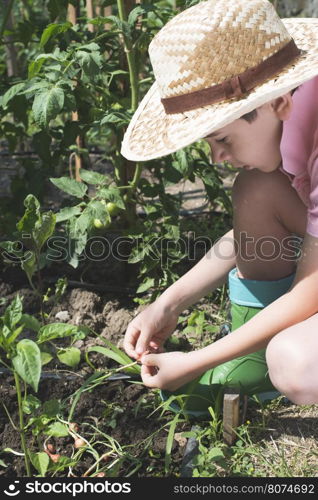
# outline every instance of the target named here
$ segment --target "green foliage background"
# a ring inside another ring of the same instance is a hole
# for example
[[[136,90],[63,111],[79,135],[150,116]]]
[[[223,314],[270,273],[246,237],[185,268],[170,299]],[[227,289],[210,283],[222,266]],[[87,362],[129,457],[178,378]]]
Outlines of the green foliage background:
[[[13,27],[5,23],[5,9],[0,18],[0,32],[2,44],[0,48],[0,137],[10,153],[34,151],[33,155],[21,157],[24,175],[17,175],[11,186],[13,198],[2,200],[2,214],[0,225],[3,232],[11,231],[23,209],[23,200],[31,193],[42,203],[49,179],[70,197],[61,204],[62,213],[57,214],[57,231],[60,224],[72,238],[74,250],[68,261],[75,268],[89,236],[94,232],[94,222],[100,222],[106,231],[117,231],[136,240],[142,238],[144,245],[141,252],[132,251],[131,262],[141,264],[140,278],[143,292],[153,286],[165,287],[177,278],[172,267],[184,257],[177,252],[167,268],[163,269],[147,256],[147,239],[155,234],[176,241],[180,238],[180,198],[167,193],[167,187],[186,179],[194,182],[198,177],[202,179],[211,208],[219,206],[230,213],[231,205],[223,186],[217,167],[211,164],[209,147],[202,141],[164,158],[138,164],[128,161],[120,155],[120,147],[125,130],[138,104],[150,87],[154,79],[147,51],[151,39],[174,15],[198,2],[177,0],[143,1],[138,4],[121,0],[100,2],[101,7],[112,7],[112,15],[87,19],[85,1],[69,2],[81,7],[74,27],[67,17],[68,0],[3,0],[13,16]],[[112,178],[85,178],[84,171],[93,173],[89,154],[94,148],[113,166]],[[84,168],[81,184],[70,178],[70,165],[75,154],[80,157]],[[7,61],[10,46],[17,58],[16,71],[12,76],[8,76]],[[115,204],[119,213],[114,217],[102,202]],[[142,221],[136,214],[136,205],[147,215]],[[85,185],[85,181],[94,186],[94,192]],[[147,170],[150,175],[143,175]]]

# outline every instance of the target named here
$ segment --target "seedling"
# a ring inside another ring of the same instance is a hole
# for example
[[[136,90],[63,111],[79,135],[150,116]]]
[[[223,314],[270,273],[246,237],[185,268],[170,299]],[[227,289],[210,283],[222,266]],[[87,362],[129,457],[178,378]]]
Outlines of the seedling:
[[[24,413],[29,414],[38,408],[40,404],[39,400],[31,395],[28,398],[27,389],[28,385],[37,393],[42,370],[41,349],[41,345],[56,338],[60,338],[70,336],[74,338],[84,338],[87,332],[87,329],[73,325],[68,325],[59,323],[46,325],[42,327],[36,319],[29,315],[23,314],[21,298],[17,295],[12,302],[6,309],[4,315],[0,317],[0,363],[4,365],[14,376],[17,399],[19,418],[19,424],[16,426],[4,404],[3,405],[10,421],[15,429],[19,432],[24,456],[27,475],[31,476],[31,471],[30,458],[34,466],[42,470],[44,466],[42,462],[46,460],[42,455],[39,457],[29,453],[26,445],[25,432],[30,423],[36,423],[41,426],[43,424],[32,417],[27,425],[24,423]],[[26,326],[35,332],[35,341],[28,338],[21,338],[24,332]],[[24,394],[22,398],[21,384],[22,380],[24,384]],[[47,424],[47,418],[44,423]]]

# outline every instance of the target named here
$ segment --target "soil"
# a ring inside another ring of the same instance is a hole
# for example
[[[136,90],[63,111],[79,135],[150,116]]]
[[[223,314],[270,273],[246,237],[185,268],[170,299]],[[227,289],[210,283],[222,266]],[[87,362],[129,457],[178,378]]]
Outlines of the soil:
[[[107,452],[111,440],[116,444],[117,452],[110,457],[109,468],[118,458],[118,466],[109,469],[105,474],[119,477],[131,474],[140,477],[163,477],[165,473],[164,467],[168,430],[174,414],[168,411],[161,415],[157,408],[161,402],[157,390],[153,391],[145,388],[138,378],[134,379],[104,381],[92,390],[81,393],[71,419],[79,425],[78,433],[93,444],[95,452],[100,456]],[[46,307],[50,314],[50,321],[63,321],[72,324],[87,325],[100,336],[91,333],[86,338],[75,343],[82,353],[82,359],[77,368],[72,370],[54,360],[44,367],[38,393],[33,394],[44,403],[56,399],[61,403],[61,415],[67,420],[71,405],[83,384],[94,371],[85,361],[84,354],[88,347],[95,345],[104,345],[100,337],[108,339],[120,348],[128,322],[145,306],[138,306],[127,294],[103,293],[70,287],[58,305]],[[287,463],[301,476],[305,470],[314,471],[316,467],[318,449],[317,420],[317,407],[298,407],[289,403],[277,407],[262,415],[250,405],[245,417],[253,423],[266,417],[267,425],[255,433],[255,442],[262,442],[262,455],[267,464],[263,475],[275,475],[274,465],[281,462],[281,449],[285,450]],[[27,287],[20,269],[4,268],[0,272],[0,295],[9,303],[18,291],[24,299],[24,313],[39,315],[39,302],[35,293]],[[26,432],[28,448],[34,452],[43,451],[45,439],[54,447],[56,453],[69,458],[75,455],[74,438],[70,436],[59,438],[46,436],[42,433],[35,437],[30,430]],[[181,420],[177,427],[172,447],[169,474],[179,477],[187,441],[181,433],[190,430],[192,423]],[[12,426],[4,409],[0,403],[0,450],[8,448],[21,453],[20,435]],[[3,372],[0,376],[0,390],[1,398],[14,424],[18,423],[16,396],[13,377]],[[83,450],[73,466],[57,472],[55,476],[92,476],[99,471],[93,467],[97,458]],[[0,457],[7,467],[0,467],[0,477],[14,478],[24,476],[26,472],[23,458],[14,454],[1,452]],[[113,361],[97,353],[91,353],[89,359],[98,371],[119,366]],[[175,333],[179,343],[178,350],[189,350],[194,347],[190,335],[183,335],[184,322]],[[212,317],[219,311],[210,299],[203,299],[196,305]],[[0,315],[4,313],[5,305],[0,306]],[[168,345],[168,349],[176,350],[175,345]],[[195,341],[207,342],[203,337]],[[299,455],[295,462],[295,449]],[[189,316],[189,311],[185,311],[185,316]]]
[[[121,447],[133,447],[133,456],[138,457],[140,464],[138,474],[147,476],[152,468],[152,462],[157,462],[164,459],[167,434],[165,429],[160,430],[160,422],[157,417],[151,418],[150,414],[154,409],[154,395],[137,380],[116,380],[102,383],[93,391],[83,392],[75,408],[73,419],[79,426],[81,435],[88,435],[91,423],[95,425],[100,433],[106,434],[118,442]],[[69,290],[60,304],[53,307],[51,314],[52,320],[58,321],[55,316],[62,312],[62,318],[67,318],[67,323],[87,326],[116,345],[121,346],[125,330],[133,317],[141,308],[127,298],[116,298],[81,289],[75,288]],[[43,402],[54,399],[59,400],[64,406],[65,415],[67,416],[72,399],[83,383],[93,372],[82,357],[82,361],[73,372],[65,366],[53,361],[43,368],[43,377],[47,375],[52,378],[42,378],[38,392],[34,395]],[[14,378],[3,372],[0,376],[0,389],[1,397],[14,423],[18,422],[16,396]],[[1,404],[0,411],[0,449],[9,448],[21,452],[20,435],[11,425]],[[20,477],[25,475],[24,460],[18,456],[7,453],[0,456],[8,467],[0,470],[0,477]],[[39,313],[39,301],[33,290],[23,287],[17,290],[24,299],[24,312],[30,314]],[[57,453],[70,457],[74,451],[74,439],[70,436],[65,438],[49,438]],[[82,476],[96,461],[91,454],[84,453],[74,469],[73,475]],[[8,305],[17,292],[16,287],[22,277],[10,283],[3,281],[0,285],[1,297],[6,298]],[[102,369],[119,365],[99,354],[91,354],[90,359],[96,369]],[[82,353],[91,345],[104,345],[102,341],[92,333],[83,340],[75,342],[74,346],[79,347]],[[176,467],[182,462],[183,448],[175,441],[172,448],[173,460]],[[37,440],[31,433],[27,433],[28,448],[32,451],[42,451]],[[142,455],[150,450],[153,458],[149,457],[145,462],[141,460]],[[124,459],[118,474],[125,474],[126,461]],[[106,452],[101,445],[95,447],[101,454]],[[45,436],[41,435],[40,440],[43,447]],[[0,315],[4,312],[5,306],[1,306]],[[147,404],[143,404],[143,399],[147,399]],[[65,471],[59,475],[66,475]]]

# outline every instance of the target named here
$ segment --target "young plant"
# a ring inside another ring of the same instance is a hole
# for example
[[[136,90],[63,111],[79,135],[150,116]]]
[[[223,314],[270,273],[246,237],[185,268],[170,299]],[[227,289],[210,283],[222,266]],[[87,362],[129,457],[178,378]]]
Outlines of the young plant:
[[[26,441],[25,432],[32,421],[25,425],[24,413],[28,413],[28,408],[34,407],[35,400],[28,397],[28,386],[37,393],[42,370],[42,365],[53,359],[50,355],[48,360],[41,351],[41,345],[54,339],[59,338],[71,337],[74,339],[81,339],[85,337],[87,333],[87,328],[73,325],[57,323],[41,326],[37,319],[27,314],[23,314],[22,299],[17,295],[6,309],[3,316],[0,317],[0,363],[6,367],[14,376],[17,400],[19,418],[19,422],[18,426],[15,425],[4,404],[2,403],[14,428],[19,432],[24,457],[27,476],[31,476],[31,467],[30,460],[31,456],[27,448]],[[25,332],[26,327],[34,332],[34,340],[27,338],[21,338]],[[24,384],[24,394],[21,387],[21,380]]]
[[[125,354],[122,350],[117,347],[111,342],[105,338],[97,334],[96,333],[97,337],[108,347],[98,346],[89,347],[86,352],[85,357],[87,362],[95,371],[95,368],[92,364],[89,359],[89,352],[98,352],[115,361],[122,366],[114,371],[124,371],[131,374],[140,375],[140,367],[137,361],[132,361],[130,357]]]
[[[76,205],[62,208],[56,215],[56,222],[65,224],[66,233],[69,237],[70,241],[68,246],[70,250],[67,254],[67,260],[69,264],[76,268],[78,265],[80,256],[85,249],[89,236],[96,233],[96,229],[99,230],[99,235],[107,229],[111,224],[113,218],[120,213],[124,213],[126,207],[123,196],[124,192],[121,188],[116,186],[110,178],[111,177],[95,172],[81,169],[80,174],[83,182],[78,182],[74,179],[66,177],[56,178],[50,178],[53,184],[64,192],[81,201]],[[93,195],[89,189],[90,185],[94,190]]]
[[[6,262],[13,263],[20,263],[22,268],[25,272],[31,287],[41,299],[42,306],[42,300],[43,284],[40,270],[47,264],[44,251],[42,252],[43,247],[54,231],[56,220],[55,214],[51,211],[41,213],[40,204],[36,197],[31,194],[24,199],[25,212],[23,216],[16,225],[17,231],[14,235],[16,241],[5,241],[0,243],[1,247],[6,250],[3,255]],[[38,278],[37,284],[34,283],[34,275],[36,274]],[[41,306],[42,313],[43,315],[43,310]]]

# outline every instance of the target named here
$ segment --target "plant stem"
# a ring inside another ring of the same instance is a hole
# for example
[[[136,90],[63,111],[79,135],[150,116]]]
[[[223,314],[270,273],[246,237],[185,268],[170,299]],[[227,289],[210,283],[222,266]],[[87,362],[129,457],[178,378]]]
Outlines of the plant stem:
[[[139,85],[137,72],[135,62],[135,52],[132,46],[132,42],[123,32],[124,49],[126,56],[128,64],[130,80],[131,92],[131,107],[134,112],[137,109],[138,103]],[[127,23],[127,15],[125,11],[124,4],[124,0],[117,0],[118,11],[120,20]]]
[[[14,429],[14,430],[18,432],[18,430],[13,421],[9,412],[7,408],[3,402],[1,402],[2,405],[12,426]]]
[[[132,111],[136,111],[138,106],[139,94],[139,85],[138,74],[135,62],[136,58],[135,50],[133,46],[132,40],[123,34],[124,45],[124,49],[126,54],[128,65],[130,81],[131,93],[131,107]],[[139,180],[142,172],[142,167],[140,163],[136,163],[136,165],[133,180],[131,184],[132,191],[136,189]],[[124,5],[124,0],[117,0],[118,11],[120,20],[123,22],[127,22],[127,16]]]
[[[133,189],[131,190],[135,190],[138,184],[142,171],[142,164],[137,162],[136,167],[134,174],[134,177],[131,183],[131,186],[129,186]]]
[[[24,430],[24,423],[22,405],[21,389],[20,382],[18,374],[14,372],[15,383],[17,395],[18,404],[19,420],[19,430],[21,441],[22,448],[24,453],[25,463],[27,475],[29,477],[31,477],[31,469],[25,437]]]
[[[4,15],[1,27],[0,28],[0,40],[2,37],[4,32],[10,15],[14,2],[14,0],[9,0]]]

